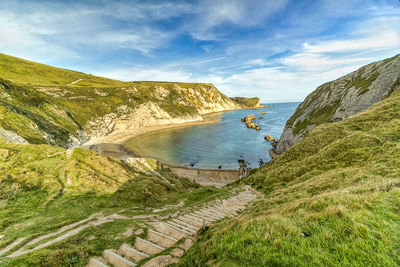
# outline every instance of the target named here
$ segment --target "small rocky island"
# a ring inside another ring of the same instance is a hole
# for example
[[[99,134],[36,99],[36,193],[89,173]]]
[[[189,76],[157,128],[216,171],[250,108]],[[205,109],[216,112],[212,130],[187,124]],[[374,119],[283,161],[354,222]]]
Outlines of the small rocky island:
[[[263,138],[266,140],[271,142],[275,141],[275,138],[270,135],[267,135]]]
[[[241,119],[241,121],[245,123],[248,128],[254,129],[258,131],[260,130],[260,126],[252,121],[256,118],[255,115],[247,115],[247,116]]]

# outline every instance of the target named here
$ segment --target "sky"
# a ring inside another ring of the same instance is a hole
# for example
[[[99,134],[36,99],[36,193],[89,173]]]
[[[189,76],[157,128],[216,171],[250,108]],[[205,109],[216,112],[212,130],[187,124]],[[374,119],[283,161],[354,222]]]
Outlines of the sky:
[[[301,101],[319,85],[338,78],[368,63],[400,54],[400,0],[394,0],[316,0],[312,1],[270,0],[237,0],[161,1],[144,0],[140,1],[114,1],[100,0],[92,1],[0,0],[0,52],[49,65],[75,70],[124,81],[135,81],[139,80],[213,83],[220,90],[229,96],[257,96],[265,103]]]

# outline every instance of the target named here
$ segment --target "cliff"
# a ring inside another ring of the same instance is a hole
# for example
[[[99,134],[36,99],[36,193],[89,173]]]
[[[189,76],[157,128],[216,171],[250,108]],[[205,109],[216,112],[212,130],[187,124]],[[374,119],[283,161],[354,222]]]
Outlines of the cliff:
[[[248,98],[246,97],[232,97],[234,98],[229,98],[233,101],[239,105],[243,107],[255,108],[260,107],[261,107],[260,99],[257,97]]]
[[[96,137],[103,137],[120,130],[135,129],[146,126],[201,120],[201,115],[213,112],[238,109],[241,107],[215,88],[212,84],[189,83],[151,82],[123,82],[58,68],[32,62],[9,56],[0,53],[0,132],[3,137],[16,142],[28,142],[34,144],[47,144],[65,147],[77,145]]]
[[[359,69],[336,80],[324,84],[320,86],[313,92],[299,105],[294,114],[287,122],[284,130],[276,149],[276,153],[282,153],[295,144],[304,139],[308,132],[316,126],[324,123],[341,121],[368,109],[372,105],[380,101],[388,96],[400,86],[400,55],[364,66]]]
[[[326,123],[315,128],[303,140],[275,159],[269,162],[259,169],[252,171],[249,176],[242,179],[237,183],[250,185],[264,194],[265,198],[257,202],[253,208],[237,218],[226,220],[199,234],[197,238],[197,243],[182,259],[179,266],[204,266],[208,264],[215,266],[338,266],[352,265],[373,266],[398,266],[400,262],[399,253],[400,236],[399,232],[400,178],[400,90],[395,90],[392,94],[363,112],[337,123]]]

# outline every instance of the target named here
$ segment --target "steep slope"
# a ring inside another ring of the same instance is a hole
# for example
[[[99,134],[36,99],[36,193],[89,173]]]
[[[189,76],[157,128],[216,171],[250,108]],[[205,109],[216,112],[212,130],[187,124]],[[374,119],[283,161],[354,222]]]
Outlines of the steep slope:
[[[384,60],[375,62],[365,66],[357,70],[334,81],[326,83],[320,86],[312,93],[299,105],[294,114],[287,122],[276,149],[276,153],[282,153],[295,144],[302,140],[309,131],[316,126],[323,123],[340,121],[348,118],[365,110],[373,104],[378,102],[386,97],[400,85],[400,55]]]
[[[22,138],[30,143],[38,144],[43,143],[66,147],[78,144],[94,137],[106,136],[112,132],[146,126],[187,121],[202,120],[201,115],[212,112],[237,109],[241,107],[219,91],[211,84],[186,83],[148,82],[123,82],[52,67],[0,54],[0,131],[3,137],[16,141]]]
[[[260,99],[257,97],[253,97],[249,98],[245,97],[232,97],[234,98],[229,98],[236,103],[241,106],[246,107],[254,108],[261,107]]]
[[[214,188],[204,188],[186,179],[181,179],[173,175],[166,167],[152,159],[131,158],[130,165],[112,158],[99,155],[93,151],[80,148],[68,149],[47,145],[17,144],[8,143],[0,137],[0,266],[84,266],[90,256],[98,253],[110,246],[120,246],[123,242],[132,242],[132,229],[139,228],[145,219],[163,218],[164,214],[171,213],[210,201],[216,198],[225,198],[232,193],[225,190],[218,190]],[[29,250],[34,248],[35,251],[13,258],[7,258],[12,253],[16,253],[20,250]]]
[[[400,262],[400,213],[400,91],[398,86],[390,96],[372,106],[367,110],[341,122],[323,124],[314,128],[302,141],[246,178],[242,182],[251,185],[265,194],[264,200],[259,202],[255,208],[239,218],[222,223],[212,229],[205,231],[197,243],[181,262],[181,266],[202,266],[207,264],[221,266],[398,266]]]

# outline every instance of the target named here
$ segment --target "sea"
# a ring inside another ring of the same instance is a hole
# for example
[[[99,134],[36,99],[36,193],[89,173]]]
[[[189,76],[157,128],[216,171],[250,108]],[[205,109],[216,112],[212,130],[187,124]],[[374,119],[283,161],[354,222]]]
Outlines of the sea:
[[[264,105],[274,106],[269,108],[238,110],[213,114],[208,116],[208,119],[219,120],[215,123],[194,125],[165,129],[144,134],[127,141],[124,145],[129,149],[142,156],[156,158],[162,162],[170,165],[204,169],[238,169],[239,165],[238,160],[244,160],[250,168],[256,168],[260,166],[260,163],[265,163],[271,160],[268,150],[272,148],[271,143],[265,140],[263,136],[270,135],[279,140],[287,120],[291,117],[300,102],[291,102],[289,103],[269,103]],[[255,123],[259,124],[261,131],[247,128],[245,124],[241,122],[241,118],[252,114],[256,115]],[[267,114],[260,114],[263,110]]]

